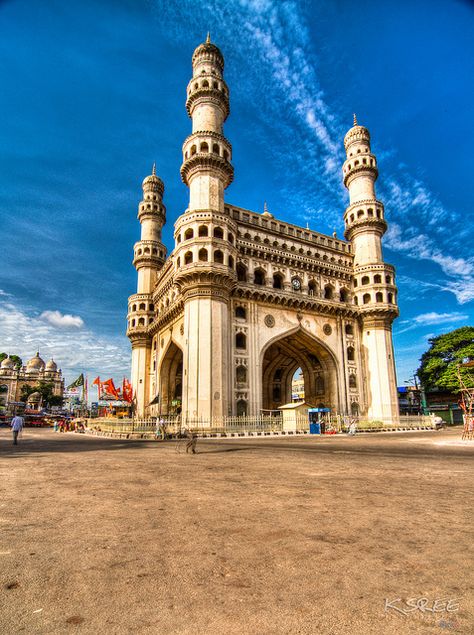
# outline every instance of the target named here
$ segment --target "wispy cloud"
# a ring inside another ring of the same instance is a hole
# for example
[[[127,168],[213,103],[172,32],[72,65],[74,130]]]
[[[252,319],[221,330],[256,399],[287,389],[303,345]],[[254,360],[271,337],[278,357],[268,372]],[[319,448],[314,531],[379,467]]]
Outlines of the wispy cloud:
[[[214,26],[220,37],[232,43],[233,54],[241,58],[246,70],[239,69],[240,94],[253,97],[260,105],[259,112],[263,125],[270,121],[278,123],[278,134],[282,142],[270,149],[275,166],[282,168],[283,177],[280,189],[285,198],[291,199],[299,211],[299,221],[327,227],[340,226],[347,197],[341,182],[341,168],[344,157],[342,138],[348,126],[342,123],[325,97],[318,74],[319,59],[300,3],[292,1],[281,2],[274,0],[231,0],[225,3],[209,0],[200,5],[199,14],[204,24]],[[454,294],[460,304],[474,299],[474,259],[458,243],[456,252],[446,228],[462,224],[457,212],[447,208],[421,179],[413,176],[413,167],[396,160],[396,148],[383,148],[383,140],[376,139],[379,162],[385,161],[384,170],[379,186],[380,194],[386,205],[391,228],[384,241],[388,248],[410,258],[430,261],[438,265],[446,278],[440,281],[440,289]],[[175,28],[174,37],[189,37],[177,25],[187,23],[183,18],[196,20],[196,6],[193,0],[182,0],[178,7],[159,2],[161,20],[166,15]],[[249,46],[252,53],[252,64],[248,64]],[[288,170],[289,147],[292,169]],[[389,218],[396,214],[396,223]],[[177,11],[181,20],[175,20]]]
[[[457,312],[448,313],[428,312],[426,313],[420,314],[408,320],[404,320],[400,322],[401,329],[397,329],[397,333],[400,334],[415,329],[419,327],[454,323],[469,320],[469,315]]]
[[[0,351],[19,355],[25,363],[39,349],[43,358],[54,358],[63,371],[67,380],[73,378],[80,372],[108,375],[120,380],[130,367],[130,357],[129,344],[125,337],[114,337],[97,334],[91,330],[83,327],[83,320],[79,316],[63,315],[58,311],[47,311],[40,315],[35,315],[26,308],[19,306],[10,298],[6,300],[0,299]],[[48,314],[49,319],[44,318],[44,313]]]
[[[79,316],[75,316],[68,314],[63,314],[57,310],[52,311],[50,310],[46,310],[40,315],[40,319],[49,323],[53,326],[61,329],[68,328],[81,328],[85,325],[83,319]]]

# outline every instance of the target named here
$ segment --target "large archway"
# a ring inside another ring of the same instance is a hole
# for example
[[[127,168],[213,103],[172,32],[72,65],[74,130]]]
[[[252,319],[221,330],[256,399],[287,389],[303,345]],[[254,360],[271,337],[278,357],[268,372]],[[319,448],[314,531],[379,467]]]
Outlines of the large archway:
[[[313,406],[322,407],[329,407],[335,410],[339,409],[339,400],[336,362],[333,356],[326,347],[301,329],[272,341],[264,351],[262,365],[262,409],[267,410],[274,410],[283,405],[292,401],[292,384],[295,373],[300,367],[303,375],[305,402]]]
[[[163,358],[160,369],[159,375],[160,415],[181,414],[182,394],[183,352],[174,342],[171,342]]]

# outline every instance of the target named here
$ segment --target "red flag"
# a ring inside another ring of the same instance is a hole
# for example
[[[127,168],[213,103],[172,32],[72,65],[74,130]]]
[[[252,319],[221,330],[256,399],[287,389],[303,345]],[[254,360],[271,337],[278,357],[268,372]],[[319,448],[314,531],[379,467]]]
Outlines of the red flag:
[[[129,381],[125,378],[123,380],[122,391],[123,399],[129,403],[131,403],[133,399],[133,392],[132,387]]]
[[[113,396],[117,399],[119,399],[119,394],[114,384],[113,379],[109,378],[111,379],[109,379],[102,383],[102,387],[105,391],[108,394]]]
[[[100,379],[100,377],[98,377],[93,381],[93,385],[97,385],[98,387],[98,398],[100,401],[101,397],[101,393],[102,385]]]

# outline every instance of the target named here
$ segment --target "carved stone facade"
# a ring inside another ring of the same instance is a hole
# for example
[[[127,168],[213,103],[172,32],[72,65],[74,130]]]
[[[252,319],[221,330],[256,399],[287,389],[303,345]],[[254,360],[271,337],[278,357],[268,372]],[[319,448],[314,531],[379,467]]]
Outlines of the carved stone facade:
[[[218,48],[207,39],[193,54],[193,76],[187,88],[187,110],[193,122],[192,134],[184,141],[181,174],[190,191],[189,208],[175,221],[175,248],[168,258],[160,235],[165,220],[164,185],[154,172],[144,180],[138,216],[142,229],[141,239],[134,247],[134,264],[138,273],[137,293],[129,297],[127,334],[132,341],[132,379],[139,415],[182,413],[183,417],[210,420],[229,415],[255,415],[290,402],[292,378],[297,368],[302,368],[306,402],[346,414],[359,414],[373,418],[398,418],[398,406],[391,326],[398,313],[394,268],[383,261],[381,239],[386,229],[383,204],[376,199],[374,185],[377,175],[376,157],[371,153],[369,131],[355,122],[344,139],[347,157],[342,173],[351,202],[344,215],[346,241],[275,219],[265,208],[263,215],[226,203],[223,193],[233,178],[232,147],[223,134],[223,124],[229,113],[229,92],[223,77],[224,60]]]

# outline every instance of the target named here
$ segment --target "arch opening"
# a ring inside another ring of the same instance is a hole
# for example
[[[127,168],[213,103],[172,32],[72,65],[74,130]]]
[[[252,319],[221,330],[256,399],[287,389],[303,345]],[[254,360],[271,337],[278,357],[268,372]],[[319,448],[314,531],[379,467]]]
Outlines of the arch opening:
[[[301,395],[305,402],[313,406],[323,403],[325,407],[337,409],[339,404],[338,384],[336,363],[331,353],[324,345],[301,330],[283,336],[270,344],[263,354],[262,367],[262,409],[267,410],[276,410],[282,405],[296,401],[301,401]],[[295,384],[295,375],[299,383]],[[299,386],[301,390],[292,390]]]
[[[161,415],[174,415],[181,414],[182,398],[183,360],[183,354],[181,349],[173,342],[171,342],[161,363],[159,373],[158,387],[159,401],[158,410]]]

